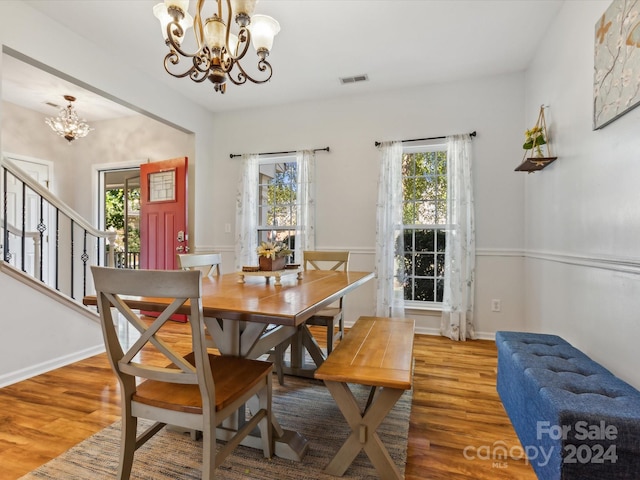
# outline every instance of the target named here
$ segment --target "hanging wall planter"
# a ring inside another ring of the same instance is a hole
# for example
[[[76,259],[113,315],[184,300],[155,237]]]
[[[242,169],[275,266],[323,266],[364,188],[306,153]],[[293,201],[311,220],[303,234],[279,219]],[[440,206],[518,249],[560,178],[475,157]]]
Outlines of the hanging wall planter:
[[[541,105],[538,118],[534,127],[525,132],[525,141],[523,145],[525,152],[522,163],[514,171],[525,171],[530,173],[536,171],[541,170],[558,158],[552,155],[549,140],[544,113],[545,106]]]

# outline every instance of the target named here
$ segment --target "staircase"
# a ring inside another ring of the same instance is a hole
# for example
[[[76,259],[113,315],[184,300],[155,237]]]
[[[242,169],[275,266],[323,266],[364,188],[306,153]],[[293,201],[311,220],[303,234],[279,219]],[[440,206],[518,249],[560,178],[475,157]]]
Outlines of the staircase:
[[[89,266],[94,265],[114,266],[114,251],[108,247],[114,244],[115,232],[97,230],[76,212],[7,158],[2,158],[0,165],[0,190],[2,194],[0,217],[0,245],[3,261],[66,297],[79,302],[88,291],[93,291]]]
[[[0,387],[10,384],[99,353],[104,350],[98,314],[81,304],[83,296],[94,292],[90,269],[91,265],[114,266],[114,252],[109,247],[115,240],[115,232],[98,231],[76,212],[9,160],[3,157],[0,161],[0,295],[0,321],[3,333],[0,337]]]

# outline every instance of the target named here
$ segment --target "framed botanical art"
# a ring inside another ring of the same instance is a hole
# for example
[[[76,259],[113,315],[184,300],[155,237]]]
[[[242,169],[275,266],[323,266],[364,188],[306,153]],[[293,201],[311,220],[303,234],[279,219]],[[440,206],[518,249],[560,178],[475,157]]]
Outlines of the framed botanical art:
[[[614,0],[595,25],[594,84],[593,113],[593,130],[604,127],[640,104],[640,3],[635,0]]]

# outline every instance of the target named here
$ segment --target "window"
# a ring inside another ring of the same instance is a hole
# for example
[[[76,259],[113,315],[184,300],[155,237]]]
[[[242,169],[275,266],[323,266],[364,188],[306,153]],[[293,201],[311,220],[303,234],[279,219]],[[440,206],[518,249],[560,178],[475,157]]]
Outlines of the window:
[[[295,157],[261,160],[259,165],[258,206],[258,243],[265,241],[283,241],[291,250],[295,251],[295,237],[297,226],[297,164]]]
[[[404,298],[408,306],[413,302],[419,302],[424,307],[424,302],[441,303],[443,298],[444,286],[445,248],[447,213],[447,159],[446,144],[417,147],[405,147],[402,158],[404,253],[402,259],[404,263]]]

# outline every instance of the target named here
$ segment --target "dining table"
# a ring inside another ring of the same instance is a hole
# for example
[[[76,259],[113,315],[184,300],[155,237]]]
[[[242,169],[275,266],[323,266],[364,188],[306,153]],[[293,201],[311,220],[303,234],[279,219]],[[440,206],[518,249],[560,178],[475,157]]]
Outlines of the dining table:
[[[241,277],[238,272],[202,278],[202,304],[205,324],[215,346],[222,355],[232,355],[247,358],[258,358],[272,351],[278,345],[287,340],[291,342],[291,356],[285,367],[285,373],[312,377],[315,370],[323,361],[324,355],[310,333],[305,323],[311,316],[374,278],[374,274],[370,272],[354,271],[340,272],[336,271],[310,270],[294,275],[283,275],[277,283],[269,281],[269,275]],[[275,443],[274,453],[280,457],[300,462],[308,448],[308,440],[298,432],[283,429],[274,415],[273,420]],[[149,312],[162,311],[171,299],[148,297],[128,296],[124,299],[130,308]],[[90,306],[97,304],[95,295],[88,295],[83,298],[83,304]],[[243,444],[260,448],[259,439],[249,436]],[[313,362],[310,366],[305,359],[305,349],[309,352]],[[188,303],[183,307],[184,313],[188,313]]]

